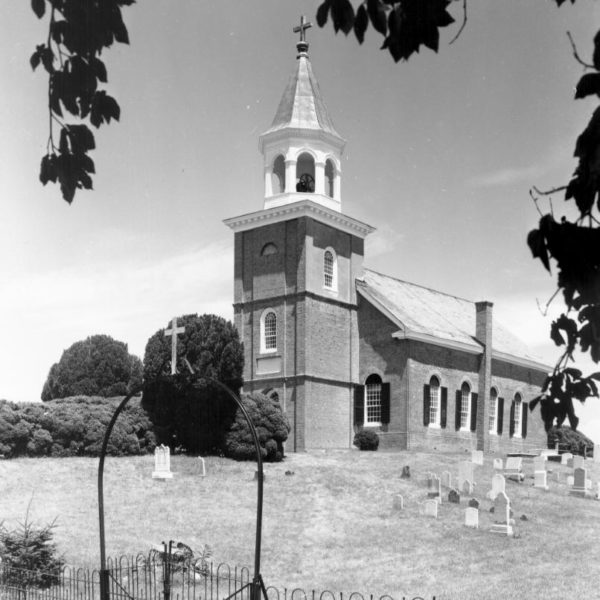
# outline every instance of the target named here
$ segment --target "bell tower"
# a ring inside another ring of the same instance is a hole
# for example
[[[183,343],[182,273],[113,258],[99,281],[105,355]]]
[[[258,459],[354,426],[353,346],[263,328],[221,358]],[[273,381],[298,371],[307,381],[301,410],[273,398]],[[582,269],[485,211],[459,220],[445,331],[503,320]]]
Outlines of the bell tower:
[[[311,25],[303,19],[293,31],[300,34],[295,65],[271,125],[258,139],[263,161],[265,186],[263,209],[225,220],[234,233],[234,321],[244,345],[244,391],[262,391],[278,399],[292,426],[286,446],[288,452],[316,448],[349,448],[353,440],[352,419],[353,385],[358,382],[358,336],[355,280],[362,275],[365,236],[373,231],[373,227],[341,213],[341,159],[346,141],[335,130],[311,67],[305,33]]]

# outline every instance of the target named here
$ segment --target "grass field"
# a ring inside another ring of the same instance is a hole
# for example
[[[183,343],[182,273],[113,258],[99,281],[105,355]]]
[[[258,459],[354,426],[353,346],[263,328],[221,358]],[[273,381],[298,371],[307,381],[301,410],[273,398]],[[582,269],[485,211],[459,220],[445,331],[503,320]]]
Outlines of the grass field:
[[[384,594],[460,599],[530,599],[600,598],[600,502],[569,496],[565,478],[557,484],[550,475],[550,491],[533,489],[532,462],[524,460],[526,479],[521,484],[507,480],[507,492],[513,504],[516,537],[508,538],[489,533],[491,502],[485,498],[493,473],[491,456],[486,456],[484,466],[475,467],[476,485],[474,494],[481,502],[479,531],[464,527],[465,498],[460,505],[441,503],[438,520],[419,515],[418,503],[426,498],[425,473],[449,470],[455,479],[465,454],[342,451],[289,455],[283,463],[266,465],[262,574],[267,586]],[[171,539],[185,542],[193,548],[210,545],[216,562],[253,566],[256,499],[255,464],[206,457],[207,478],[201,478],[198,458],[172,456],[173,481],[152,481],[153,457],[129,458],[107,458],[105,474],[107,551],[110,556],[148,551],[152,544]],[[98,568],[97,459],[20,459],[0,461],[0,519],[9,527],[22,520],[33,494],[30,516],[42,525],[57,517],[56,542],[69,564]],[[392,494],[404,494],[405,510],[392,511]],[[586,463],[593,482],[600,481],[600,464]],[[404,464],[411,465],[412,479],[399,479]],[[551,462],[552,469],[567,473],[567,468]]]

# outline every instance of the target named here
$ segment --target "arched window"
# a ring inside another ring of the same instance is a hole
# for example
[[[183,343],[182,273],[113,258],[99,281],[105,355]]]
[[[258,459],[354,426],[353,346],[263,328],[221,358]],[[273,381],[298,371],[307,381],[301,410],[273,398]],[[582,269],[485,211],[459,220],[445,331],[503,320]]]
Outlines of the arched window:
[[[327,248],[324,253],[323,266],[323,284],[326,289],[333,290],[337,290],[337,259],[334,250],[331,248]]]
[[[261,352],[272,352],[277,350],[277,318],[275,312],[271,309],[266,309],[261,316]]]
[[[461,387],[460,417],[460,430],[470,430],[470,418],[471,396],[471,390],[469,384],[466,382],[464,382]]]
[[[334,196],[334,190],[335,168],[333,162],[329,158],[325,164],[325,194],[333,199]]]
[[[511,411],[511,429],[513,437],[521,437],[522,435],[521,426],[522,428],[522,417],[523,407],[522,398],[520,393],[516,393],[514,397],[513,404]]]
[[[441,408],[441,403],[440,384],[439,380],[436,376],[432,376],[429,385],[429,425],[434,426],[440,426]]]
[[[498,400],[498,393],[496,388],[492,387],[490,391],[489,416],[489,432],[493,434],[497,434],[497,430]]]
[[[365,386],[365,400],[364,404],[365,408],[365,425],[380,425],[382,421],[382,381],[380,376],[376,374],[372,374],[366,379]]]
[[[303,192],[314,193],[315,185],[315,163],[314,158],[307,152],[300,154],[297,160],[296,177],[296,192]]]
[[[270,242],[266,244],[265,244],[262,249],[260,254],[262,255],[260,256],[268,256],[272,255],[277,254],[278,250],[276,245],[274,243]]]
[[[278,155],[275,159],[273,164],[272,177],[272,186],[273,194],[279,194],[285,192],[285,160],[283,155]]]

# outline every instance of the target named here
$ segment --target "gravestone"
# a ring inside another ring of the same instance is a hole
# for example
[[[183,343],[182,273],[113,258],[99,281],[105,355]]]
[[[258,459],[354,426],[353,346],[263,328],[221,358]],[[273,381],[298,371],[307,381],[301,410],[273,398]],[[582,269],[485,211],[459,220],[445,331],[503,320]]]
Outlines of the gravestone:
[[[407,479],[411,477],[410,471],[410,467],[407,465],[403,467],[401,477],[403,479]]]
[[[480,507],[480,503],[478,499],[476,498],[471,498],[468,503],[468,507],[479,509]]]
[[[574,469],[579,468],[584,468],[584,457],[580,455],[575,455],[573,458],[573,467]]]
[[[441,503],[441,481],[439,477],[435,474],[431,474],[428,484],[428,498],[436,498]]]
[[[522,457],[508,457],[506,463],[504,471],[504,475],[508,478],[515,479],[521,482],[524,478],[522,471]]]
[[[446,488],[450,488],[452,487],[451,482],[452,481],[451,474],[449,471],[444,471],[441,476],[441,482],[442,486]]]
[[[438,502],[434,499],[430,499],[432,500],[427,500],[422,503],[422,511],[425,516],[431,516],[437,519],[438,513]]]
[[[573,457],[574,456],[570,453],[563,453],[561,456],[561,464],[564,465],[568,465],[570,459],[571,461]]]
[[[492,478],[491,485],[492,483],[492,488],[487,494],[488,498],[493,501],[499,493],[505,493],[506,483],[505,477],[501,474],[495,474]]]
[[[594,444],[593,457],[593,461],[596,462],[600,462],[600,444]]]
[[[482,450],[474,450],[472,451],[472,455],[471,462],[474,464],[479,465],[483,465],[484,463],[484,454]]]
[[[462,461],[459,463],[458,484],[459,489],[462,489],[463,482],[467,480],[474,483],[474,467],[472,462],[468,461]]]
[[[464,494],[469,495],[473,493],[473,485],[471,481],[465,479],[459,489],[459,492]]]
[[[170,470],[170,447],[161,444],[160,446],[156,447],[154,453],[155,463],[154,470],[151,478],[163,480],[172,478],[173,474]]]
[[[584,497],[586,492],[586,477],[587,473],[585,468],[575,468],[573,478],[574,479],[572,488],[570,491],[570,495],[580,496]]]
[[[205,477],[206,475],[206,471],[205,462],[203,457],[198,457],[201,462],[201,468],[200,475],[201,477]]]
[[[504,467],[503,460],[498,458],[494,458],[496,459],[493,459],[493,466],[494,470],[498,470],[502,471]]]
[[[393,510],[403,510],[404,508],[404,502],[403,497],[402,495],[398,493],[399,494],[394,494],[393,499]]]
[[[596,499],[600,500],[600,482],[597,483],[597,484]]]
[[[544,470],[536,470],[534,473],[534,487],[540,489],[548,490],[547,479],[547,472]]]
[[[494,501],[494,523],[491,529],[492,533],[499,533],[508,536],[513,536],[513,530],[510,521],[510,500],[504,492],[499,492]]]
[[[451,489],[448,494],[448,500],[451,504],[452,503],[460,504],[460,493],[455,489]]]
[[[468,507],[465,511],[465,526],[475,528],[479,528],[479,512],[478,508]]]
[[[547,460],[545,456],[538,456],[533,459],[533,467],[534,473],[537,471],[545,471],[546,469],[546,464]]]
[[[574,484],[574,476],[572,475],[568,475],[567,478],[567,485],[569,486],[573,486]]]

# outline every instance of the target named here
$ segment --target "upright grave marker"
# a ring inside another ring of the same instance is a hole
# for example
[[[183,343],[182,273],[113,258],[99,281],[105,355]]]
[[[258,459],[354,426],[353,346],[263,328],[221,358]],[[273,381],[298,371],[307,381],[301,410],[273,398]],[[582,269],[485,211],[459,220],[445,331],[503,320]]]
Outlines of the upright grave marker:
[[[479,528],[479,511],[477,508],[469,507],[465,509],[465,526],[475,528]]]
[[[155,467],[151,477],[154,479],[159,479],[163,480],[172,478],[173,474],[170,470],[170,451],[169,447],[161,444],[161,445],[155,448]]]
[[[584,497],[586,493],[586,475],[587,473],[585,468],[577,468],[574,470],[573,481],[573,486],[570,491],[570,495],[572,495]]]
[[[593,457],[593,461],[596,462],[600,462],[600,444],[594,444]]]
[[[496,497],[494,501],[494,523],[491,529],[492,533],[498,533],[509,536],[513,536],[513,530],[510,521],[510,500],[504,492],[500,492]]]
[[[533,460],[533,464],[534,472],[539,471],[546,471],[546,465],[547,461],[546,456],[541,455],[536,457]]]
[[[522,457],[513,457],[507,457],[506,465],[504,471],[504,475],[508,478],[515,479],[521,482],[524,478],[522,471]]]
[[[504,468],[503,460],[498,458],[494,458],[496,459],[493,459],[493,466],[494,470],[497,470],[502,471]]]
[[[561,456],[561,465],[565,465],[569,466],[569,461],[572,461],[573,457],[573,455],[574,454],[566,452],[568,453],[563,453]]]
[[[200,475],[201,477],[205,477],[206,475],[206,469],[205,462],[203,457],[198,457],[201,463],[201,470]]]
[[[505,477],[501,474],[497,473],[492,478],[492,489],[487,493],[487,497],[491,500],[494,501],[496,497],[499,493],[505,493],[506,483]]]
[[[449,488],[453,487],[451,485],[452,480],[451,473],[448,471],[444,471],[441,476],[441,483],[443,487]]]
[[[393,510],[403,510],[404,508],[404,500],[402,495],[398,493],[393,495]]]
[[[462,486],[463,482],[467,480],[474,484],[474,469],[472,461],[462,461],[459,463],[458,486],[462,491]]]
[[[479,465],[483,465],[484,463],[484,454],[482,450],[474,450],[472,451],[472,455],[471,462],[474,464]]]
[[[584,457],[580,455],[576,455],[574,456],[573,457],[573,469],[580,468],[584,468],[585,463],[584,462]]]
[[[547,479],[547,474],[546,470],[536,470],[534,473],[534,487],[540,489],[548,490]]]
[[[438,502],[434,499],[424,501],[421,505],[422,511],[425,516],[431,516],[437,519],[438,513]]]

